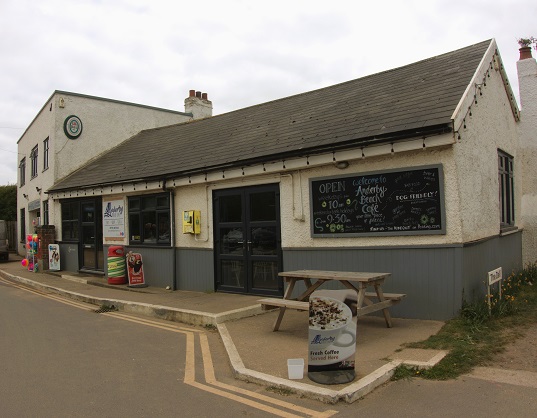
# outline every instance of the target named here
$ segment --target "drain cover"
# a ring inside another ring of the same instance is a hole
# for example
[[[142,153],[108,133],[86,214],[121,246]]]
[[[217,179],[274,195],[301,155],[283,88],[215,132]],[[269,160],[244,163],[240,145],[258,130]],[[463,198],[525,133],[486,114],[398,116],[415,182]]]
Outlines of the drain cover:
[[[95,313],[106,313],[110,312],[117,311],[117,308],[113,306],[109,307],[102,307],[98,309],[93,311]]]

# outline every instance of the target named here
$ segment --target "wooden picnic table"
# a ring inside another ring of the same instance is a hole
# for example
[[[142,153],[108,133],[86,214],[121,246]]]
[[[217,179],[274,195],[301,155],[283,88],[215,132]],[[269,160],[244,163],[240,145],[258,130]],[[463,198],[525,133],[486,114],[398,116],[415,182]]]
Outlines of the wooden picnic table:
[[[280,311],[273,327],[273,332],[278,330],[285,313],[286,308],[301,310],[309,310],[309,298],[312,293],[325,283],[335,281],[342,283],[345,287],[356,292],[356,315],[360,316],[382,310],[388,328],[392,326],[390,314],[388,308],[398,302],[407,295],[401,294],[384,294],[382,287],[384,280],[390,277],[391,273],[351,272],[311,270],[299,270],[295,271],[280,272],[279,274],[287,284],[283,299],[268,298],[259,300],[264,308],[273,307],[279,307]],[[295,284],[300,281],[305,283],[306,290],[295,299],[291,299]],[[374,293],[366,292],[367,288],[374,288]]]

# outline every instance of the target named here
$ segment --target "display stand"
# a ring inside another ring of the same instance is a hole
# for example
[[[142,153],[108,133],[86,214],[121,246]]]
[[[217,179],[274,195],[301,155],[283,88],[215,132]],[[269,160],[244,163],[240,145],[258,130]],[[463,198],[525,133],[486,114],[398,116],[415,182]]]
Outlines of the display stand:
[[[37,234],[28,234],[26,237],[26,258],[22,260],[23,267],[27,267],[28,271],[38,272],[38,267],[37,254],[39,247],[39,238]]]

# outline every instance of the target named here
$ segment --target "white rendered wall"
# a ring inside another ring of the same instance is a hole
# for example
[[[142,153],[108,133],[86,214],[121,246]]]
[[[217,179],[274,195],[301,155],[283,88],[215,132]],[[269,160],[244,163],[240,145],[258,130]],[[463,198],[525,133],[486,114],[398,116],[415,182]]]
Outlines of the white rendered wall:
[[[43,217],[43,201],[49,200],[49,215],[50,223],[56,226],[56,238],[61,239],[61,221],[60,206],[57,201],[52,201],[45,192],[58,180],[105,151],[143,130],[188,121],[190,117],[177,112],[88,96],[59,92],[55,92],[34,119],[18,142],[17,166],[22,158],[26,156],[26,181],[24,186],[18,187],[17,198],[18,211],[17,215],[20,229],[20,208],[28,208],[28,203],[40,200],[41,217]],[[65,119],[74,114],[82,120],[83,130],[80,136],[74,140],[68,138],[64,133],[63,126]],[[32,179],[30,152],[38,144],[38,175]],[[49,136],[49,168],[43,171],[43,141]],[[33,233],[32,222],[37,211],[26,212],[26,233]],[[19,243],[19,254],[25,254],[24,243]],[[63,99],[64,107],[60,109],[60,98]],[[36,187],[43,191],[38,192]],[[24,198],[25,193],[29,199]]]
[[[471,111],[466,114],[466,130],[462,125],[459,130],[461,138],[454,147],[454,158],[459,195],[462,236],[462,242],[469,242],[497,235],[500,231],[500,218],[498,168],[498,148],[514,157],[515,175],[515,224],[519,224],[518,210],[520,199],[520,168],[518,150],[517,124],[499,70],[491,69],[486,80],[486,86],[481,86],[481,94],[477,91],[476,97],[477,103],[471,99]],[[460,110],[466,112],[468,107]],[[473,98],[474,91],[470,93]],[[451,204],[446,200],[446,205]]]
[[[138,133],[142,130],[189,121],[189,117],[181,114],[145,107],[111,101],[90,99],[86,97],[57,94],[53,100],[56,113],[54,133],[55,143],[55,180],[60,179],[92,159]],[[83,131],[77,139],[70,139],[65,135],[63,125],[66,118],[71,115],[76,115],[81,119],[83,126]],[[64,109],[59,107],[59,101],[63,98],[65,105]]]
[[[280,183],[281,228],[282,246],[288,248],[388,245],[429,244],[440,244],[461,242],[461,235],[457,187],[451,147],[436,148],[379,157],[354,160],[346,170],[339,170],[332,163],[321,167],[248,177],[232,180],[210,181],[205,184],[175,187],[175,220],[176,246],[182,248],[213,248],[213,219],[212,194],[214,190],[276,183]],[[445,181],[444,188],[446,199],[447,234],[443,235],[423,235],[379,237],[316,238],[311,238],[310,225],[309,178],[352,174],[384,170],[401,169],[442,163]],[[201,210],[201,235],[182,234],[182,214],[183,210]]]
[[[292,178],[283,176],[281,184],[282,244],[283,248],[351,247],[441,244],[456,242],[460,242],[461,234],[460,230],[458,198],[456,191],[456,180],[453,176],[453,165],[451,159],[452,151],[448,146],[441,149],[429,149],[384,156],[350,161],[349,167],[342,171],[331,165],[303,171],[299,175],[295,173]],[[446,203],[446,221],[447,233],[443,235],[372,236],[328,238],[311,237],[311,223],[309,179],[318,177],[341,176],[353,174],[365,174],[369,172],[399,169],[404,170],[413,167],[442,164],[444,175],[444,190]],[[305,220],[299,220],[302,212]],[[294,201],[290,198],[294,195]]]
[[[25,175],[25,184],[21,187],[20,171],[18,168],[17,195],[17,221],[18,229],[17,234],[19,237],[21,225],[20,210],[25,208],[25,228],[26,234],[32,234],[34,231],[33,222],[37,216],[37,210],[28,211],[28,203],[33,202],[40,201],[39,208],[41,217],[43,217],[43,201],[48,200],[48,195],[45,194],[45,190],[53,184],[54,180],[53,143],[54,109],[51,109],[49,102],[40,112],[19,141],[18,144],[17,167],[24,156],[26,160]],[[31,172],[31,160],[30,156],[31,150],[37,145],[38,147],[38,164],[37,175],[32,179]],[[44,169],[43,159],[44,155],[44,147],[43,142],[48,136],[49,140],[49,165],[48,169]],[[18,242],[18,254],[26,254],[25,244]],[[41,189],[40,193],[37,188]]]

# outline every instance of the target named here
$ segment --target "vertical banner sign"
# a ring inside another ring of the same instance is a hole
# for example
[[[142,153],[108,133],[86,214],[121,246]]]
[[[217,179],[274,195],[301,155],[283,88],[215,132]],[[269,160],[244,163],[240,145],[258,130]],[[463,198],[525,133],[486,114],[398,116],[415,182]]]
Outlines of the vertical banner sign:
[[[355,377],[356,326],[356,317],[352,314],[351,305],[357,301],[342,300],[341,291],[324,290],[315,292],[310,296],[309,315],[309,344],[308,377],[313,381],[323,384],[341,384],[351,382]]]
[[[123,200],[106,201],[103,207],[103,235],[105,239],[114,240],[122,240],[125,236],[124,208],[125,206]]]
[[[49,270],[53,270],[58,271],[60,270],[60,254],[59,245],[57,244],[49,244],[48,250],[49,260]]]
[[[142,255],[138,253],[134,253],[131,251],[129,251],[126,256],[127,262],[127,267],[129,287],[146,287],[144,276],[143,267]]]

